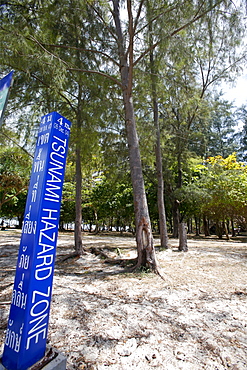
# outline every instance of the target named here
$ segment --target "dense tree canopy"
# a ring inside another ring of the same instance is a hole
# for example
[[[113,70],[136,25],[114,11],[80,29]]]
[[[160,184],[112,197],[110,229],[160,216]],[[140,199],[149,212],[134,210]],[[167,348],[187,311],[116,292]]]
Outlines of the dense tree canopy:
[[[214,157],[210,157],[203,163],[191,162],[190,172],[187,177],[187,181],[181,189],[177,192],[177,196],[182,206],[181,208],[185,218],[198,217],[206,217],[211,223],[215,225],[217,234],[221,237],[225,231],[225,223],[235,223],[235,226],[245,226],[247,214],[246,192],[247,178],[247,168],[246,164],[237,161],[236,156],[236,152],[225,158],[219,155]]]
[[[74,242],[81,248],[80,232],[82,221],[121,228],[129,227],[136,230],[139,264],[151,264],[155,271],[156,265],[152,242],[150,217],[154,226],[158,225],[158,211],[155,187],[162,189],[158,196],[158,205],[164,195],[170,231],[186,217],[204,216],[217,221],[212,205],[217,203],[224,221],[228,218],[245,217],[245,203],[231,213],[223,210],[226,200],[222,194],[225,172],[212,176],[214,166],[208,161],[208,168],[200,173],[200,184],[191,173],[191,157],[203,161],[207,155],[226,157],[241,147],[243,152],[246,139],[243,131],[242,137],[236,137],[234,130],[237,121],[245,117],[234,113],[231,104],[214,95],[212,87],[223,79],[231,79],[240,67],[245,52],[241,42],[245,29],[242,23],[242,8],[229,1],[130,1],[86,1],[64,0],[59,2],[48,0],[40,2],[29,0],[21,1],[1,2],[0,46],[1,50],[0,63],[3,74],[10,68],[15,69],[15,81],[8,107],[8,119],[3,130],[7,131],[10,124],[22,146],[32,153],[35,134],[40,115],[55,110],[69,118],[73,125],[69,156],[70,167],[65,181],[63,207],[60,220],[65,223],[76,219],[77,235]],[[9,189],[2,199],[18,196],[22,185],[15,184],[15,190]],[[239,171],[229,172],[229,178],[236,177],[236,182],[232,181],[232,186],[239,186]],[[130,183],[134,197],[131,202]],[[154,179],[155,171],[162,176]],[[218,185],[213,184],[211,190],[212,177]],[[239,188],[236,193],[240,194],[244,190]],[[95,173],[100,180],[95,182]],[[13,167],[14,172],[20,170]]]

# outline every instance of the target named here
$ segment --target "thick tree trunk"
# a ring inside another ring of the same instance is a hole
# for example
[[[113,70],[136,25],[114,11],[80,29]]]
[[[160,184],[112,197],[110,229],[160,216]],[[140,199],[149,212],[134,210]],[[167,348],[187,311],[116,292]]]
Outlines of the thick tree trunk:
[[[179,223],[179,248],[178,246],[179,251],[187,252],[188,251],[187,240],[187,231],[186,224],[184,222],[180,222],[182,223]]]
[[[222,239],[223,237],[224,228],[223,227],[221,222],[217,221],[216,222],[216,235],[220,238],[218,239]]]
[[[158,268],[155,253],[150,220],[144,184],[138,139],[134,114],[134,109],[131,96],[126,89],[123,92],[125,113],[127,137],[129,152],[129,160],[131,173],[131,177],[133,189],[134,204],[137,248],[138,256],[137,267],[144,266],[150,267],[153,271],[158,272]],[[126,78],[125,73],[128,74],[128,70],[127,68],[122,73],[124,79]]]
[[[122,31],[119,10],[119,0],[113,0],[113,13],[115,24],[118,45],[121,80],[121,87],[122,87],[127,137],[129,153],[129,159],[133,191],[135,218],[136,232],[137,252],[138,256],[137,261],[137,268],[142,266],[151,268],[154,272],[159,273],[157,261],[156,259],[150,220],[145,190],[139,146],[134,111],[132,92],[133,84],[132,80],[133,72],[133,41],[134,35],[131,2],[127,1],[128,14],[129,20],[129,44],[127,48],[126,47]]]
[[[204,235],[206,236],[210,236],[209,228],[207,219],[205,215],[203,215],[203,223]]]

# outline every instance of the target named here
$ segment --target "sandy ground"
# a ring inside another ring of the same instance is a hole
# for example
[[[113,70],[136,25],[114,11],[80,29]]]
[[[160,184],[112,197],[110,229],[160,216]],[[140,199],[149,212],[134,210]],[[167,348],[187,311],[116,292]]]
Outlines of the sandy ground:
[[[204,239],[190,239],[188,243],[189,251],[185,253],[177,252],[177,240],[170,239],[171,250],[156,252],[165,280],[150,273],[128,273],[119,265],[106,263],[104,259],[89,253],[78,259],[64,259],[73,249],[73,235],[64,233],[59,235],[53,291],[53,297],[48,338],[51,345],[67,355],[67,370],[77,369],[114,370],[148,369],[219,370],[223,369],[242,370],[247,368],[247,245],[241,237],[230,241],[220,241],[214,238]],[[19,231],[0,231],[0,354],[2,351],[9,310],[20,236]],[[85,248],[100,247],[112,258],[130,258],[136,256],[135,242],[133,237],[100,236],[84,235]],[[155,240],[156,246],[160,242]]]

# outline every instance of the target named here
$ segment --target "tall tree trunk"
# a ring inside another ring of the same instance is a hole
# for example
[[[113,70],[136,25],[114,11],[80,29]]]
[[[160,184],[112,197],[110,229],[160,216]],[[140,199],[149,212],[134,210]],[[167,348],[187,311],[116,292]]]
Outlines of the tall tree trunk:
[[[196,236],[199,236],[200,234],[199,230],[200,226],[200,219],[198,219],[195,215],[195,220],[196,232]]]
[[[75,230],[74,234],[75,248],[75,253],[80,256],[84,251],[82,241],[82,207],[81,203],[82,193],[81,189],[82,187],[82,183],[81,160],[81,155],[80,142],[82,118],[81,109],[82,90],[82,86],[79,84],[78,99],[77,124],[76,128],[77,132],[76,145],[76,189],[75,220]]]
[[[156,156],[156,168],[158,184],[157,194],[158,202],[159,222],[160,234],[161,244],[161,248],[165,248],[165,249],[169,248],[169,241],[167,229],[166,214],[165,210],[164,197],[164,182],[163,177],[162,160],[160,142],[160,136],[159,125],[157,121],[156,132],[156,146],[155,150]]]
[[[157,188],[158,214],[159,212],[159,228],[161,244],[161,248],[169,249],[169,242],[167,227],[166,216],[164,200],[164,184],[162,162],[162,158],[160,138],[160,130],[158,109],[157,94],[157,74],[154,57],[154,52],[152,48],[153,44],[153,27],[152,22],[149,22],[149,35],[150,57],[151,86],[152,88],[153,112],[153,118],[155,130],[156,138],[155,150],[156,162]],[[148,11],[147,13],[148,17],[148,21],[150,21],[151,17],[149,9],[149,2],[147,2],[147,7]]]
[[[131,95],[130,95],[126,88],[123,92],[125,111],[126,128],[129,152],[129,158],[132,184],[133,188],[134,204],[135,217],[136,235],[138,258],[137,267],[143,266],[147,266],[147,265],[157,272],[157,264],[153,242],[151,226],[144,184],[138,139],[134,114],[134,109]],[[122,75],[124,80],[128,77],[128,69],[124,68],[122,71]]]
[[[203,223],[204,235],[206,236],[210,236],[208,221],[205,215],[203,215]]]
[[[187,240],[187,234],[186,223],[182,222],[180,223],[179,224],[179,248],[178,246],[179,251],[183,251],[186,252],[188,251]]]
[[[220,238],[218,239],[222,239],[223,237],[223,231],[224,231],[223,229],[222,222],[218,221],[216,221],[216,235]]]
[[[137,254],[138,254],[136,267],[147,266],[158,273],[158,265],[156,259],[150,220],[145,190],[139,146],[134,111],[132,92],[133,82],[132,84],[133,68],[133,40],[134,34],[131,1],[127,0],[127,5],[129,21],[129,43],[128,48],[126,48],[121,26],[119,7],[120,0],[113,0],[113,13],[117,38],[119,55],[121,80],[122,87],[127,137],[129,153],[129,159],[133,192],[136,230]]]
[[[233,237],[237,236],[236,235],[236,233],[234,227],[234,221],[232,217],[231,219],[231,228],[232,232],[231,230],[232,236]]]
[[[229,231],[227,223],[227,221],[223,221],[222,224],[223,230],[225,231],[226,239],[229,240],[230,239],[229,236]]]
[[[198,230],[200,236],[201,233],[201,217],[199,217],[198,221],[199,225],[198,223]]]
[[[187,222],[187,230],[189,234],[193,232],[192,220],[190,217]]]
[[[172,210],[173,216],[173,236],[174,238],[178,238],[179,234],[179,223],[181,222],[180,217],[180,213],[179,208],[180,204],[178,200],[174,198]],[[182,178],[181,151],[181,147],[180,138],[178,138],[177,147],[177,164],[178,168],[177,173],[177,181],[176,188],[179,189],[182,187]]]
[[[81,195],[82,178],[81,169],[81,160],[80,147],[80,143],[77,142],[76,147],[76,202],[75,209],[76,213],[75,218],[75,229],[74,233],[75,249],[75,253],[80,256],[83,252],[82,237],[82,232],[81,228],[82,222],[82,216]]]
[[[169,241],[167,229],[166,214],[165,210],[164,197],[164,181],[163,176],[162,159],[160,139],[160,130],[158,114],[158,105],[156,95],[156,88],[154,78],[152,71],[152,66],[151,69],[152,80],[153,94],[153,111],[154,123],[156,131],[156,144],[155,148],[156,162],[156,169],[158,185],[157,192],[158,205],[159,219],[160,237],[161,241],[161,248],[165,248],[165,249],[169,248]]]
[[[173,238],[178,238],[179,232],[179,204],[178,200],[175,199],[172,204],[172,208],[173,224],[173,235],[172,233]]]
[[[186,223],[184,222],[182,222],[183,216],[182,218],[179,209],[179,205],[180,205],[179,201],[174,202],[174,205],[177,205],[174,210],[176,211],[175,215],[175,217],[177,212],[178,226],[179,246],[179,251],[183,251],[186,252],[188,251],[187,240],[187,232]],[[179,190],[182,186],[182,175],[181,156],[181,152],[179,149],[178,154],[178,174],[177,187]],[[180,146],[179,144],[179,148],[180,150]]]

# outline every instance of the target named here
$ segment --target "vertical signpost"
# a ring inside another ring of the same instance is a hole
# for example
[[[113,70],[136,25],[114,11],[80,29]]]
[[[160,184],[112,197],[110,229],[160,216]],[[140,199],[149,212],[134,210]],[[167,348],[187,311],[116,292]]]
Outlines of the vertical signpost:
[[[54,266],[63,183],[70,130],[70,122],[55,111],[42,117],[36,147],[25,211],[20,245],[8,324],[2,361],[3,366],[10,370],[25,370],[41,359],[45,353],[52,288]]]
[[[3,118],[5,110],[7,105],[10,88],[12,84],[13,71],[10,72],[10,73],[0,80],[0,127],[2,126],[3,122]]]

